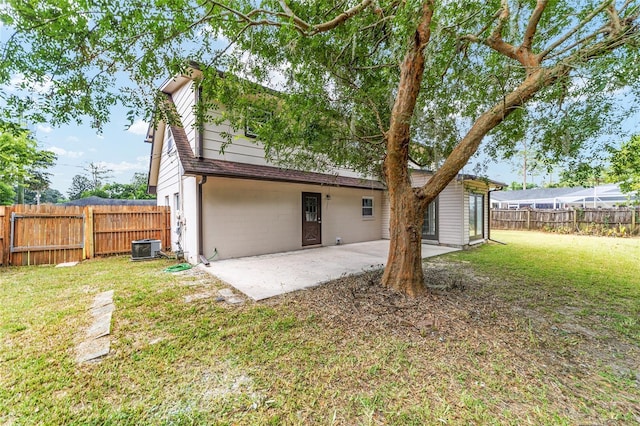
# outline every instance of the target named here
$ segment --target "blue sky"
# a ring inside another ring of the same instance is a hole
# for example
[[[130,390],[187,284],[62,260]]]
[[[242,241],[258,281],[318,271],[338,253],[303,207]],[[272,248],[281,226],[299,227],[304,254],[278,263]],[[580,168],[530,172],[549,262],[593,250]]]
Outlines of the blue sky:
[[[128,122],[123,108],[113,108],[110,122],[105,125],[102,134],[98,134],[89,125],[56,127],[45,124],[30,126],[34,132],[40,148],[53,151],[58,157],[55,167],[50,169],[52,183],[51,188],[56,189],[66,195],[74,176],[78,174],[86,174],[84,169],[92,162],[112,171],[110,182],[128,183],[135,172],[147,172],[149,163],[150,144],[144,142],[148,124],[140,120],[136,120],[131,127],[127,129]]]

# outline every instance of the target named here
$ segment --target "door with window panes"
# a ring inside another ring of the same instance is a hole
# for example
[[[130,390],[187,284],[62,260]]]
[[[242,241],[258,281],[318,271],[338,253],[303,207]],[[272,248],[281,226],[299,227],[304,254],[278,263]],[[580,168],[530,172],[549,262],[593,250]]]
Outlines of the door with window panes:
[[[321,244],[321,193],[302,192],[302,246],[315,245]]]

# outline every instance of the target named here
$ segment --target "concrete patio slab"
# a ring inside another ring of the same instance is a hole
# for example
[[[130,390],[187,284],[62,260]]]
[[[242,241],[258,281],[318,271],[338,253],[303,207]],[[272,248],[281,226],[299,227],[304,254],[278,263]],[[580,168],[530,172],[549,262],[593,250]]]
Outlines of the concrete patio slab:
[[[316,286],[343,276],[360,273],[373,269],[381,268],[387,260],[389,244],[387,239],[367,242],[307,249],[296,251],[224,260],[212,262],[209,267],[198,266],[203,270],[219,278],[256,301],[293,291]],[[460,250],[455,248],[422,244],[422,257],[426,258]]]

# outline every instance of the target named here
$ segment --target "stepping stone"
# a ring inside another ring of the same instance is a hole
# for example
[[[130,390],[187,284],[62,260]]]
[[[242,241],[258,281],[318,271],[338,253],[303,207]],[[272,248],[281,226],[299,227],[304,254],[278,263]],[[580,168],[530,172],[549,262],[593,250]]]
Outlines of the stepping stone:
[[[214,295],[210,292],[202,292],[204,293],[199,293],[185,296],[184,299],[185,303],[189,303],[194,301],[199,300],[210,298]]]
[[[61,267],[71,267],[75,266],[80,262],[74,261],[72,262],[66,262],[58,264],[55,266],[56,268]]]
[[[76,361],[79,363],[95,360],[99,358],[105,357],[109,353],[110,349],[110,340],[107,336],[102,338],[88,340],[79,344],[77,348],[77,352]]]
[[[97,308],[113,303],[113,300],[114,290],[110,290],[99,294],[95,296],[94,302],[91,307],[92,309]]]
[[[115,305],[112,303],[106,305],[94,308],[91,309],[91,313],[94,318],[95,318],[108,313],[112,313],[115,309]]]
[[[111,311],[100,316],[95,318],[93,325],[87,330],[87,338],[92,339],[96,339],[110,334],[110,328],[112,316]]]
[[[218,290],[218,294],[223,297],[226,298],[234,297],[235,295],[235,294],[232,289],[227,288],[222,289]]]
[[[240,304],[244,302],[244,298],[241,297],[236,295],[230,288],[219,289],[218,292],[219,296],[225,301],[230,304]]]

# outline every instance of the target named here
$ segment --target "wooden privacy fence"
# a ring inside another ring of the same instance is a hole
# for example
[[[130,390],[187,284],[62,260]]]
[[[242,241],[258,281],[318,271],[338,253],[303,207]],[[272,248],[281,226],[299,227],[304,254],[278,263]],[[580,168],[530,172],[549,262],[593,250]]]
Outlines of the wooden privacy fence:
[[[65,206],[43,205],[39,206],[25,205],[16,205],[7,207],[0,207],[0,264],[5,265],[24,265],[55,264],[63,262],[78,261],[98,256],[131,253],[131,241],[143,239],[155,239],[161,241],[161,247],[167,249],[170,245],[170,207],[160,206]]]
[[[640,208],[613,208],[609,209],[597,208],[556,210],[550,209],[491,209],[491,229],[520,230],[541,230],[565,232],[580,232],[604,235],[632,235],[640,233]]]

